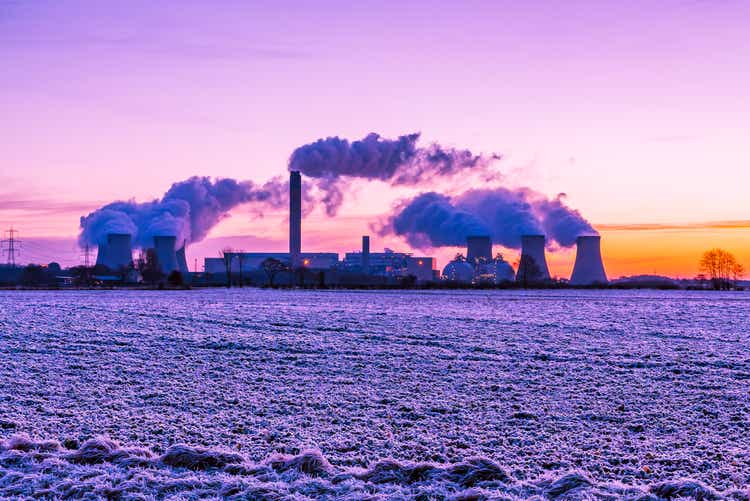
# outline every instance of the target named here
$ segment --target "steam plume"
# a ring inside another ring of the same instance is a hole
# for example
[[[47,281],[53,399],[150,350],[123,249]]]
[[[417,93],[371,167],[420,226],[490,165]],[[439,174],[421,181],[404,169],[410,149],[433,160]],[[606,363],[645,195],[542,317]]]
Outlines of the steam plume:
[[[337,137],[328,137],[297,148],[290,157],[289,169],[299,171],[304,175],[317,180],[316,186],[324,193],[322,200],[329,216],[335,215],[343,200],[343,185],[348,177],[383,181],[395,185],[414,185],[429,179],[449,177],[464,170],[475,169],[485,172],[490,163],[500,157],[496,155],[476,155],[469,151],[443,147],[437,144],[421,147],[417,146],[420,133],[403,135],[394,140],[383,138],[374,132],[364,138],[353,142]]]
[[[97,245],[106,242],[107,233],[126,233],[132,235],[135,247],[151,247],[154,236],[176,236],[178,242],[196,242],[202,240],[217,223],[227,216],[228,211],[240,204],[255,203],[258,208],[281,208],[288,200],[288,186],[278,177],[260,186],[248,181],[239,181],[232,179],[218,179],[213,181],[208,177],[196,177],[173,184],[160,200],[138,203],[133,200],[112,202],[81,218],[79,240],[81,244]]]
[[[465,245],[467,236],[488,235],[496,243],[509,248],[520,248],[521,236],[528,234],[546,234],[549,240],[565,247],[574,245],[577,237],[584,234],[597,234],[592,226],[583,218],[579,212],[568,207],[563,202],[563,194],[551,200],[527,188],[516,189],[496,188],[495,189],[471,190],[455,197],[451,197],[433,192],[423,193],[399,205],[378,232],[382,235],[393,234],[402,236],[414,247],[418,248]]]

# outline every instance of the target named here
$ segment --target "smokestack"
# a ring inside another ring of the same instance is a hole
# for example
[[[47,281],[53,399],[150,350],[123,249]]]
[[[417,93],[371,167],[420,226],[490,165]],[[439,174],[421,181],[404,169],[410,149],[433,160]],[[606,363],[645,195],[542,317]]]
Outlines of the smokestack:
[[[293,268],[300,267],[301,249],[301,176],[299,171],[292,171],[290,174],[290,196],[289,243],[290,263]]]
[[[492,243],[489,236],[467,236],[467,261],[472,264],[476,263],[480,259],[484,259],[488,261],[492,259]]]
[[[576,259],[570,281],[570,285],[583,285],[604,284],[608,283],[601,256],[600,241],[600,236],[579,236],[576,241],[577,245]]]
[[[108,243],[99,245],[96,264],[105,266],[113,271],[130,266],[132,259],[132,238],[130,234],[109,233],[106,238]]]
[[[154,247],[160,271],[165,274],[168,274],[175,270],[179,270],[176,251],[176,236],[154,236]]]
[[[516,276],[516,281],[528,281],[532,282],[549,280],[550,276],[545,255],[545,249],[546,237],[543,235],[522,235],[521,239],[522,243],[522,252],[520,261]]]
[[[370,251],[370,241],[369,236],[362,236],[362,246],[361,265],[362,271],[365,275],[369,273]]]

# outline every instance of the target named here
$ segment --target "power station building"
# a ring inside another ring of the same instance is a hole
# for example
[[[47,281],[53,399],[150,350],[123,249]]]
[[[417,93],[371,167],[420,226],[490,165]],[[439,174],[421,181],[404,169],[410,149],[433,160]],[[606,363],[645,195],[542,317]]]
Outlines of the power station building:
[[[413,276],[419,283],[440,279],[435,258],[393,251],[387,248],[382,252],[371,252],[370,236],[362,236],[361,251],[346,253],[340,262],[338,252],[302,252],[302,180],[299,171],[291,171],[289,181],[289,252],[232,252],[227,254],[230,274],[247,272],[249,275],[260,270],[264,261],[270,258],[283,262],[288,272],[303,269],[319,272],[320,277],[329,275],[335,280],[343,280],[349,283],[396,283],[403,278]],[[509,282],[536,283],[550,281],[550,274],[545,254],[546,236],[539,234],[521,236],[521,257],[516,269],[500,256],[494,257],[491,237],[487,235],[469,235],[466,240],[466,258],[458,258],[448,263],[442,271],[442,279],[463,283],[492,283],[499,284]],[[569,284],[579,286],[606,284],[607,278],[602,261],[600,236],[596,235],[578,236],[576,260]],[[132,236],[128,234],[112,233],[99,245],[96,264],[104,266],[114,272],[132,268]],[[186,259],[186,241],[178,242],[176,236],[158,235],[153,238],[153,249],[160,271],[166,275],[176,271],[189,275]],[[227,261],[224,257],[205,258],[204,271],[209,274],[227,274]]]
[[[454,282],[467,284],[472,283],[492,283],[496,284],[511,282],[515,279],[515,272],[512,266],[500,256],[492,258],[492,242],[489,236],[483,235],[467,237],[467,255],[465,259],[457,258],[447,264],[442,273],[443,279]]]

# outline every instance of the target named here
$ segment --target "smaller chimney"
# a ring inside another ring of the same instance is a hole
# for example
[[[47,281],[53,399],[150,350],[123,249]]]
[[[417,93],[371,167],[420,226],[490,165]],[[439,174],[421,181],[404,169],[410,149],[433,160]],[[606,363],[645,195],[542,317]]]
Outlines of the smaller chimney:
[[[361,266],[363,274],[369,274],[370,252],[370,240],[369,236],[362,236],[362,247]]]

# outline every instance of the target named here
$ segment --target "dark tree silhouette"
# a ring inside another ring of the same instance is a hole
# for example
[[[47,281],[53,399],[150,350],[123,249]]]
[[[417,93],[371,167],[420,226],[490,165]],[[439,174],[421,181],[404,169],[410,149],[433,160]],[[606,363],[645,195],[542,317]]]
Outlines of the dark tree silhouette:
[[[227,282],[226,287],[231,289],[231,266],[234,253],[231,248],[228,247],[221,250],[220,257],[222,258],[225,269]]]
[[[699,263],[700,271],[705,274],[710,278],[715,289],[728,289],[736,285],[736,283],[744,273],[744,267],[736,259],[734,255],[723,249],[715,248],[708,251],[704,252]]]
[[[268,278],[270,287],[273,287],[275,278],[279,273],[289,270],[289,266],[277,259],[269,257],[262,262],[260,266],[263,270]]]
[[[167,279],[168,283],[172,286],[178,287],[183,285],[184,281],[183,276],[181,272],[177,270],[173,270],[168,276]]]
[[[146,251],[141,253],[136,266],[144,282],[154,285],[164,279],[164,275],[160,268],[157,255],[155,249],[147,249]]]
[[[528,287],[529,284],[537,283],[542,281],[542,274],[540,268],[531,256],[523,254],[519,262],[518,269],[518,276],[524,288]]]

